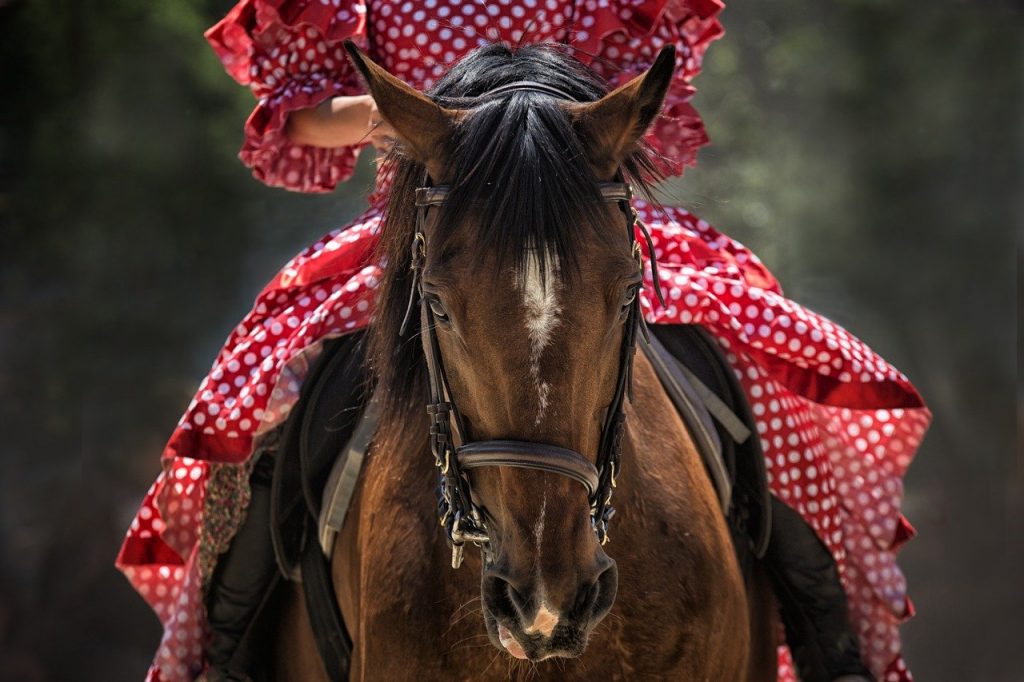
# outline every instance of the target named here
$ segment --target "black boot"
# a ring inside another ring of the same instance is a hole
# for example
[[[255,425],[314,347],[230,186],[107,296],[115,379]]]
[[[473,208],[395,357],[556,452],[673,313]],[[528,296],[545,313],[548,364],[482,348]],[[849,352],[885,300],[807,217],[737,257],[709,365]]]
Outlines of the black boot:
[[[832,682],[841,678],[852,680],[873,680],[872,675],[861,660],[858,639],[851,629],[846,595],[840,582],[837,566],[830,552],[797,512],[772,496],[772,530],[765,560],[779,603],[787,639],[799,677],[804,682]]]
[[[208,664],[207,679],[211,682],[240,682],[248,680],[253,657],[247,636],[263,606],[267,602],[280,575],[275,561],[270,532],[271,486],[274,464],[273,457],[264,452],[256,463],[250,480],[251,497],[246,517],[226,552],[220,556],[206,598],[207,618],[212,634],[206,652]]]

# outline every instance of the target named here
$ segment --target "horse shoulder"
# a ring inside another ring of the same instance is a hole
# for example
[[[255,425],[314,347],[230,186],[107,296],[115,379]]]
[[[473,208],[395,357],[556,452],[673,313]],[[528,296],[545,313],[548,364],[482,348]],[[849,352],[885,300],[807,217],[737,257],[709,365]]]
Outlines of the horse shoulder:
[[[679,679],[745,680],[750,641],[748,608],[745,589],[723,514],[694,442],[645,357],[638,353],[636,358],[633,408],[627,417],[628,431],[623,454],[625,465],[614,499],[620,509],[610,547],[618,561],[620,578],[619,612],[631,623],[630,635],[643,645],[636,646],[640,669],[674,665]]]

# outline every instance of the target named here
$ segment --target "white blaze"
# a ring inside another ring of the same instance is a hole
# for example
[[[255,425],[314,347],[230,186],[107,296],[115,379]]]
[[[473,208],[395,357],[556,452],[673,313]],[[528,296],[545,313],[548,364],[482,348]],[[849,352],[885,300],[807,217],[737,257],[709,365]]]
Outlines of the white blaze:
[[[546,483],[545,485],[541,506],[537,522],[534,529],[534,537],[536,542],[538,571],[539,573],[539,565],[541,552],[543,533],[544,533],[546,516]]]
[[[525,276],[516,280],[522,283],[521,292],[530,347],[529,358],[529,371],[537,396],[537,411],[534,424],[539,425],[543,419],[548,405],[549,384],[541,379],[540,365],[543,352],[550,343],[554,329],[558,324],[561,310],[558,304],[556,289],[558,262],[549,254],[544,254],[547,278],[541,278],[541,262],[536,252],[531,252],[526,259]],[[529,635],[539,634],[549,638],[559,620],[559,615],[550,608],[544,596],[544,584],[539,578],[542,543],[546,520],[546,486],[537,520],[533,530],[537,553],[536,558],[538,578],[537,596],[541,603],[532,623],[524,624],[524,632]]]
[[[537,634],[538,633],[546,637],[550,636],[558,622],[559,616],[557,613],[550,610],[546,602],[542,602],[532,623],[524,627],[524,632],[529,635]]]
[[[557,275],[557,261],[548,254],[544,254],[547,278],[542,279],[540,260],[534,251],[527,256],[525,277],[520,279],[523,283],[522,294],[528,336],[530,344],[530,374],[538,396],[538,408],[535,420],[535,425],[539,424],[543,418],[548,402],[549,385],[540,379],[540,363],[543,351],[549,344],[553,330],[557,326],[560,310],[555,289],[555,279]]]

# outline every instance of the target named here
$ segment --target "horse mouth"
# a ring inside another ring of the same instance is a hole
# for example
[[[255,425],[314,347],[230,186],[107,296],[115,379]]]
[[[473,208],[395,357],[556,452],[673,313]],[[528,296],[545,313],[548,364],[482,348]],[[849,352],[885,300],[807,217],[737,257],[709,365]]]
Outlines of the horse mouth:
[[[501,623],[491,614],[485,611],[485,624],[492,643],[500,650],[519,660],[528,660],[536,663],[545,660],[555,658],[574,658],[579,656],[585,646],[571,646],[564,636],[546,637],[514,634],[513,629]]]
[[[498,624],[498,636],[499,642],[509,654],[518,659],[526,660],[528,658],[523,647],[514,637],[508,629],[504,625]]]

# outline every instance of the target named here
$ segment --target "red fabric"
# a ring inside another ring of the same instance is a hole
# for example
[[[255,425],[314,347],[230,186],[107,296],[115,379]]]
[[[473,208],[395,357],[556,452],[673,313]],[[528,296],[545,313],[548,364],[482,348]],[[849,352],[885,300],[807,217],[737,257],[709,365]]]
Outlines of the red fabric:
[[[843,328],[786,298],[774,276],[749,250],[683,209],[670,207],[661,212],[637,200],[636,208],[651,230],[667,305],[652,300],[650,280],[641,299],[648,322],[702,324],[718,339],[752,403],[773,492],[803,515],[838,561],[866,661],[882,680],[911,680],[900,656],[898,624],[914,613],[894,553],[914,532],[900,513],[902,477],[930,422],[930,413],[907,378]],[[347,61],[337,59],[337,42],[349,35],[364,40],[367,22],[374,22],[370,55],[417,87],[429,87],[447,65],[484,40],[565,40],[615,83],[643,70],[666,41],[678,45],[681,69],[668,98],[667,117],[653,128],[653,142],[669,159],[669,171],[680,173],[706,141],[702,123],[688,102],[706,45],[721,34],[717,0],[529,0],[451,5],[445,0],[366,5],[335,0],[244,0],[207,34],[230,74],[262,98],[248,126],[242,157],[263,181],[305,191],[326,191],[350,173],[356,150],[315,150],[289,144],[281,132],[287,111],[358,89]],[[291,260],[259,294],[252,310],[230,335],[164,450],[164,471],[147,494],[118,556],[118,565],[164,622],[164,637],[150,673],[150,680],[188,680],[201,671],[204,624],[198,542],[210,462],[242,463],[251,456],[254,438],[284,422],[323,340],[365,327],[371,320],[381,269],[372,257],[380,220],[380,208],[373,207],[346,227],[331,232]],[[780,647],[780,680],[794,679],[787,649]]]
[[[233,79],[250,87],[259,102],[246,124],[241,159],[266,184],[304,192],[327,192],[352,175],[359,147],[325,149],[291,143],[283,131],[289,111],[314,106],[333,96],[363,94],[362,86],[341,45],[351,37],[378,62],[418,89],[429,89],[448,66],[470,50],[486,42],[505,41],[510,43],[551,41],[572,45],[578,58],[617,86],[649,67],[660,49],[669,43],[677,46],[677,72],[660,117],[646,139],[662,154],[662,170],[668,175],[680,175],[685,167],[695,163],[697,148],[709,142],[699,115],[689,102],[695,92],[688,82],[698,74],[706,46],[723,33],[716,16],[723,6],[716,0],[612,0],[510,0],[490,5],[475,3],[448,4],[445,0],[420,0],[416,3],[383,2],[369,6],[358,0],[244,0],[205,34]]]
[[[698,149],[709,142],[701,117],[689,102],[696,90],[689,83],[699,73],[706,47],[724,33],[717,15],[724,6],[717,0],[699,0],[688,2],[677,0],[617,0],[608,3],[595,0],[579,0],[570,41],[577,49],[577,55],[616,87],[647,70],[663,46],[671,44],[677,48],[675,76],[659,117],[646,138],[661,156],[660,169],[666,176],[681,175],[686,167],[695,164]]]
[[[312,107],[333,96],[362,94],[362,88],[341,44],[349,38],[365,46],[366,6],[363,2],[321,2],[317,0],[287,0],[283,1],[243,0],[221,21],[206,32],[206,36],[230,75],[241,84],[250,86],[259,103],[245,124],[245,140],[239,156],[258,179],[266,184],[304,192],[326,192],[350,177],[354,170],[359,149],[354,147],[329,149],[293,144],[284,133],[288,112]]]

